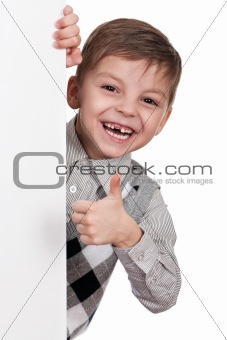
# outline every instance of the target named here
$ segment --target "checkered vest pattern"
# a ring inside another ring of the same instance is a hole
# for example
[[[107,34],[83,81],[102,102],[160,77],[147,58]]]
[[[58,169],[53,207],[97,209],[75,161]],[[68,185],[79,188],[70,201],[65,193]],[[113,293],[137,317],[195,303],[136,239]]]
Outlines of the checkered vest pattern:
[[[109,279],[117,261],[117,257],[114,251],[114,247],[110,245],[104,245],[98,246],[90,245],[86,245],[80,242],[80,236],[76,229],[75,225],[71,219],[67,223],[67,280],[68,284],[67,291],[68,324],[67,335],[67,340],[74,338],[85,330],[88,326],[98,307]],[[124,192],[123,199],[124,208],[129,215],[139,224],[144,215],[154,193],[159,187],[157,183],[143,173],[139,175],[129,173],[125,178],[122,187]],[[103,189],[98,194],[98,199],[103,199],[106,195]],[[141,166],[132,159],[132,166]]]

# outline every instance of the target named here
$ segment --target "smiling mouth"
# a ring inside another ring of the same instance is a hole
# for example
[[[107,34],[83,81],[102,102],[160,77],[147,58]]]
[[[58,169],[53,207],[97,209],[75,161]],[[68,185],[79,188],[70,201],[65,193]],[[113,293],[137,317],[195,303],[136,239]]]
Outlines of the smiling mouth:
[[[134,131],[134,130],[128,127],[122,126],[118,124],[114,123],[112,123],[104,122],[103,125],[104,128],[107,134],[108,134],[111,136],[120,140],[125,140],[131,137]]]

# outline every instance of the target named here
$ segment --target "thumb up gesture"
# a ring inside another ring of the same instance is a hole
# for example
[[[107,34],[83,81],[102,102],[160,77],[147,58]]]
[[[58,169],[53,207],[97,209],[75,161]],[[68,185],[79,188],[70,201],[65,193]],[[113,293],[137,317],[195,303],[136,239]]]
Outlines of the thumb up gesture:
[[[120,184],[120,174],[116,174],[112,176],[110,183],[110,189],[108,195],[101,200],[93,202],[92,201],[80,200],[73,203],[72,207],[74,212],[72,215],[72,221],[77,224],[76,226],[77,230],[81,235],[80,240],[87,245],[96,245],[111,244],[120,248],[129,248],[138,243],[142,236],[142,231],[137,224],[126,212],[123,205]]]

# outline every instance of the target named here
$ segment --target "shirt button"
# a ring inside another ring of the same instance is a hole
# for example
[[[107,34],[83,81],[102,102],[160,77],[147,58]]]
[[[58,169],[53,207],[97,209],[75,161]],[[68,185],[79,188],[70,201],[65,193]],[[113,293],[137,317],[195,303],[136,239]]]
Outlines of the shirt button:
[[[145,256],[143,252],[141,255],[140,253],[140,256],[138,258],[139,261],[143,261]]]
[[[70,188],[70,192],[73,193],[75,193],[77,189],[76,186],[71,186]]]

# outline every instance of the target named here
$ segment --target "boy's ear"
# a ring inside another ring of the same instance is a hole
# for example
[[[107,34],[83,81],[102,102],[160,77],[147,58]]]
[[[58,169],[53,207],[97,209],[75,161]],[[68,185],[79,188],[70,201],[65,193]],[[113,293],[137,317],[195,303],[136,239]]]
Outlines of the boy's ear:
[[[155,135],[158,135],[162,130],[169,118],[171,114],[172,110],[172,106],[170,107],[169,107],[167,111],[161,121],[155,133]]]
[[[76,109],[80,107],[80,105],[78,97],[78,90],[77,77],[75,76],[71,76],[68,82],[67,93],[67,100],[68,104],[72,109]]]

